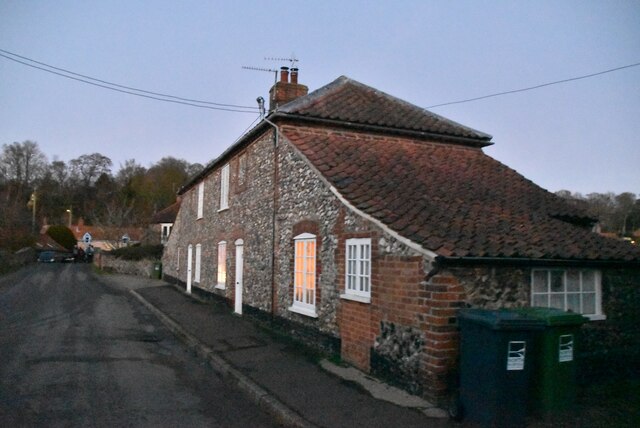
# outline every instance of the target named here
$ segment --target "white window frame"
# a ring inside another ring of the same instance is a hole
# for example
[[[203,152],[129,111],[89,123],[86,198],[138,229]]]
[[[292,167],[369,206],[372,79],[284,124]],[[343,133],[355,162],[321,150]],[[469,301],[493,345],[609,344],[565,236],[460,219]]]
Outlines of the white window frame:
[[[194,283],[200,283],[201,277],[201,258],[202,248],[201,244],[197,244],[195,248],[195,264]]]
[[[225,210],[229,208],[229,164],[225,164],[222,168],[220,172],[220,206],[219,211]]]
[[[161,242],[163,245],[167,243],[169,237],[172,229],[173,223],[161,223]]]
[[[294,237],[294,269],[293,300],[292,304],[289,308],[290,311],[311,317],[317,318],[316,307],[317,269],[317,243],[315,235],[308,233],[304,233]],[[308,250],[313,247],[312,256]],[[302,253],[299,253],[299,247],[302,247]],[[308,288],[310,280],[313,286]]]
[[[345,247],[345,292],[340,297],[344,299],[353,300],[365,303],[371,303],[371,238],[352,238],[346,240]]]
[[[558,309],[565,310],[569,307],[567,298],[571,295],[576,295],[580,296],[580,310],[582,311],[584,294],[592,294],[594,299],[595,313],[581,313],[586,317],[592,320],[602,320],[606,319],[606,315],[602,311],[602,285],[601,280],[602,276],[599,270],[590,269],[568,268],[558,268],[540,269],[536,268],[531,271],[531,306],[557,307]],[[552,273],[562,273],[562,289],[559,291],[551,291]],[[595,291],[584,290],[583,278],[586,272],[593,274],[595,283],[594,285]],[[546,291],[537,291],[534,283],[536,275],[546,273]],[[578,290],[571,291],[567,289],[567,279],[570,272],[573,275],[578,274],[579,281]],[[552,306],[551,298],[554,297],[562,297],[563,303],[562,307]],[[546,301],[542,306],[540,303],[546,296]]]
[[[179,271],[180,269],[180,263],[181,247],[177,247],[177,252],[176,267],[176,271]]]
[[[226,259],[226,250],[227,248],[226,241],[219,241],[217,248],[217,275],[216,279],[217,283],[215,288],[220,289],[225,289],[226,287],[227,272]]]
[[[198,186],[198,196],[197,215],[197,219],[199,219],[203,218],[204,204],[204,182],[200,182]]]

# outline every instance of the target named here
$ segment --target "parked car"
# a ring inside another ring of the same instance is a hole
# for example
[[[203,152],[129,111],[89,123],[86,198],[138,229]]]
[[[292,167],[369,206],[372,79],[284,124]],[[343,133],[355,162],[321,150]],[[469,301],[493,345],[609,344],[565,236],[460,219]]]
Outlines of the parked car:
[[[61,257],[60,261],[63,263],[71,263],[75,262],[75,256],[71,253],[65,253],[61,255]]]
[[[44,251],[39,254],[38,258],[38,262],[48,263],[52,263],[56,261],[55,254],[55,252],[51,251]]]

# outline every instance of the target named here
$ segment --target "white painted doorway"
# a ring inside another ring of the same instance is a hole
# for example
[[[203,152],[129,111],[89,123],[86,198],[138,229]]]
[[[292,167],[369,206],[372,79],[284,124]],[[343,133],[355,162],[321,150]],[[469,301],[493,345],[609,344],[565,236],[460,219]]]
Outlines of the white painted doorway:
[[[237,314],[242,314],[243,285],[243,239],[235,240],[235,256],[235,299],[234,312]]]
[[[193,249],[192,245],[188,245],[187,258],[187,275],[186,290],[188,294],[191,294],[192,276],[192,257]]]

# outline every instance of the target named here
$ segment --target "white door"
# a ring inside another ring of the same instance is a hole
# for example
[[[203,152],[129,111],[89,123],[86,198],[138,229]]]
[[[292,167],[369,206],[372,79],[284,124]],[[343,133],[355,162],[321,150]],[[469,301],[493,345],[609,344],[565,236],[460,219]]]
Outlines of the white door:
[[[239,239],[240,240],[235,241],[236,255],[235,264],[235,303],[234,312],[238,314],[242,314],[243,281],[243,240]]]
[[[193,250],[192,245],[188,245],[187,260],[187,283],[186,287],[187,289],[187,293],[191,294],[192,272],[192,256]]]

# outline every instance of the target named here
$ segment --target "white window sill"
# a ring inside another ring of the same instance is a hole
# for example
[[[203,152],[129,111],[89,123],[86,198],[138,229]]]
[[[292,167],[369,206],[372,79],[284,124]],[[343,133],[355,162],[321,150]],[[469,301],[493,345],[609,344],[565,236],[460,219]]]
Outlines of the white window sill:
[[[583,315],[586,317],[591,321],[597,321],[606,320],[606,315],[602,314],[598,314],[594,315]]]
[[[226,211],[230,208],[228,207],[229,206],[218,209],[218,211],[216,212],[220,213],[224,211]]]
[[[287,309],[292,312],[293,312],[310,317],[314,318],[318,318],[318,316],[315,311],[315,309],[311,309],[303,307],[297,306],[294,304]]]
[[[221,290],[225,290],[226,288],[225,284],[218,284],[213,288]]]
[[[342,299],[354,301],[362,303],[370,304],[371,300],[370,296],[364,297],[366,296],[362,296],[351,294],[341,294],[340,297]]]

